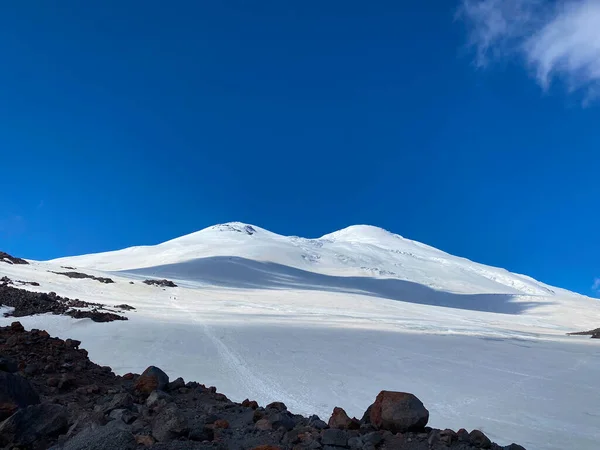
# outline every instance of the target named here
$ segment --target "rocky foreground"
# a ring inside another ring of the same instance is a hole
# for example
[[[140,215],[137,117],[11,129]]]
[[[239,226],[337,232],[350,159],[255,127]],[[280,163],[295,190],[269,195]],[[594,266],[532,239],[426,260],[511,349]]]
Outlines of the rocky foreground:
[[[89,360],[87,352],[79,347],[80,341],[55,339],[43,330],[26,331],[18,321],[8,327],[0,327],[0,447],[10,449],[90,450],[151,448],[157,450],[252,449],[256,450],[299,449],[341,450],[346,449],[392,449],[405,450],[468,449],[519,450],[524,448],[515,444],[505,447],[492,443],[480,430],[440,430],[427,427],[429,412],[414,394],[382,391],[360,420],[348,417],[343,409],[335,408],[327,423],[315,416],[305,417],[289,412],[284,404],[277,402],[261,408],[255,401],[233,402],[214,388],[179,378],[173,381],[159,368],[150,367],[142,374],[115,375],[109,367],[100,367]]]

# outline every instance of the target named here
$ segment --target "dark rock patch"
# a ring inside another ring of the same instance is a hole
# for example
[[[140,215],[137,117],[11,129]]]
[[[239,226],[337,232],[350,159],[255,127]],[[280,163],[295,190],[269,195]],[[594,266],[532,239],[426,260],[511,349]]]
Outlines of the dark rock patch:
[[[106,284],[115,283],[111,278],[102,277],[98,277],[91,275],[79,272],[72,271],[66,272],[62,272],[48,271],[52,273],[66,276],[70,278],[79,279],[92,279]]]
[[[29,263],[25,260],[21,258],[13,257],[14,256],[7,254],[9,253],[1,252],[0,250],[0,261],[3,262],[10,264],[15,264],[28,265]]]
[[[148,285],[152,285],[160,287],[177,287],[177,285],[172,281],[165,279],[158,280],[156,279],[147,279],[142,282]]]
[[[129,311],[133,310],[137,309],[136,308],[126,304],[121,304],[119,305],[115,305],[115,309],[116,308]]]
[[[62,297],[53,292],[45,293],[32,292],[4,284],[0,284],[0,304],[14,308],[14,311],[10,313],[5,313],[5,316],[21,317],[30,315],[50,313],[58,315],[66,315],[76,318],[89,318],[96,322],[107,322],[115,320],[127,320],[126,316],[120,316],[116,314],[105,311],[106,307],[101,304],[82,301],[78,299],[70,299],[66,297]],[[89,310],[81,310],[76,308],[89,308]]]

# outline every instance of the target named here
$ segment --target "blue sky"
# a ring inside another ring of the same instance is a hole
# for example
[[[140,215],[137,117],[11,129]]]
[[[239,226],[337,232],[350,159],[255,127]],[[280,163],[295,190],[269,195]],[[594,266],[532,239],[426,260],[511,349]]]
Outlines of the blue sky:
[[[352,224],[372,224],[468,258],[532,276],[543,281],[591,295],[596,277],[600,276],[598,218],[600,150],[598,84],[600,77],[600,8],[597,0],[577,0],[567,9],[528,0],[494,0],[446,2],[280,1],[249,2],[135,1],[65,2],[12,2],[1,7],[0,146],[3,170],[0,179],[0,249],[21,257],[43,259],[161,242],[223,221],[244,221],[281,233],[315,237]]]

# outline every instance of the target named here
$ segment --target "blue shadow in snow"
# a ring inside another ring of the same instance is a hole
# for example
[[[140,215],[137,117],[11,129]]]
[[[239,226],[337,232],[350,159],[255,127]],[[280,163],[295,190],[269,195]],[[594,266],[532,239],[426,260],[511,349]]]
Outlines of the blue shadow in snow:
[[[463,294],[440,291],[415,282],[387,278],[331,276],[303,270],[271,262],[263,262],[237,257],[220,256],[196,259],[185,262],[125,271],[122,272],[138,276],[147,276],[191,281],[213,286],[244,289],[283,289],[309,290],[366,295],[411,303],[477,311],[507,314],[519,314],[533,307],[550,303],[548,302],[516,302],[518,295],[493,293],[487,294]]]

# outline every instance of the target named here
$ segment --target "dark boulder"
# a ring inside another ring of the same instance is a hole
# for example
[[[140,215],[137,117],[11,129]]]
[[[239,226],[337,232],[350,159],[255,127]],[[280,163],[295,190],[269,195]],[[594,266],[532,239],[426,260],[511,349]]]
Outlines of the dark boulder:
[[[469,435],[469,440],[472,445],[478,448],[487,449],[491,448],[492,443],[488,437],[484,433],[479,430],[473,430]]]
[[[330,428],[322,431],[321,436],[321,443],[325,446],[329,445],[339,447],[346,447],[348,441],[348,437],[347,433],[343,430]]]
[[[68,430],[68,416],[67,411],[63,406],[52,404],[42,404],[38,405],[32,405],[18,411],[10,417],[0,424],[0,445],[7,446],[11,445],[22,446],[28,448],[47,447],[47,443],[51,441]]]
[[[429,416],[429,412],[418,398],[412,394],[408,393],[388,391],[381,391],[378,395],[375,402],[372,406],[370,413],[370,422],[378,428],[390,431],[394,433],[403,433],[409,431],[418,431],[423,429],[427,424]]]
[[[164,390],[167,388],[169,381],[169,376],[159,368],[154,366],[150,366],[143,372],[137,380],[134,387],[139,392],[148,395],[154,391],[159,390]]]
[[[187,434],[189,431],[188,423],[185,417],[175,405],[169,405],[161,410],[154,419],[152,423],[152,435],[157,441],[162,442],[176,439]]]
[[[112,421],[105,426],[93,426],[86,428],[60,446],[53,447],[51,450],[112,450],[116,449],[123,450],[133,450],[137,448],[137,443],[133,435],[125,425],[116,421]]]
[[[14,373],[18,371],[18,366],[15,360],[12,359],[8,357],[2,356],[0,356],[0,371],[12,373]]]
[[[3,420],[12,414],[18,409],[32,405],[39,404],[41,399],[28,380],[19,375],[6,372],[0,372],[0,420]]]

